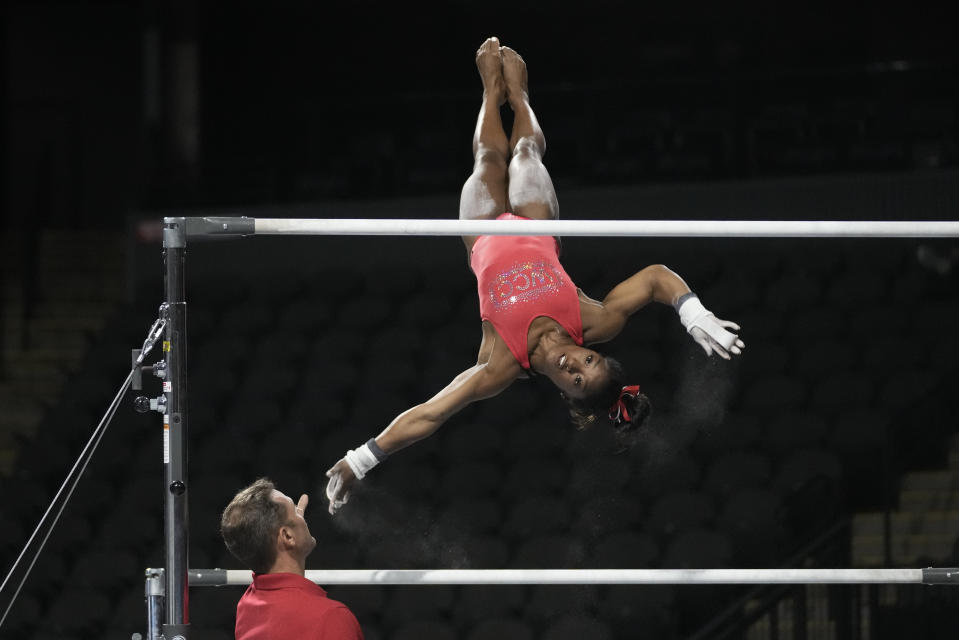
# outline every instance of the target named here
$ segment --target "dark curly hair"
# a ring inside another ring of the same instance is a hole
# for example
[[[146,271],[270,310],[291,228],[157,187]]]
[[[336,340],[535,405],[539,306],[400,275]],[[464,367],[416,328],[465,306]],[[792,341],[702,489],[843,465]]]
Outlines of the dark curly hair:
[[[625,433],[636,429],[646,422],[651,412],[651,403],[646,395],[638,392],[635,396],[629,395],[623,397],[630,418],[628,421],[621,418],[614,420],[610,418],[610,411],[619,398],[624,387],[630,384],[627,380],[625,372],[620,362],[610,356],[605,356],[609,373],[608,382],[583,399],[566,398],[572,423],[579,429],[584,429],[602,421],[610,421],[618,432]]]

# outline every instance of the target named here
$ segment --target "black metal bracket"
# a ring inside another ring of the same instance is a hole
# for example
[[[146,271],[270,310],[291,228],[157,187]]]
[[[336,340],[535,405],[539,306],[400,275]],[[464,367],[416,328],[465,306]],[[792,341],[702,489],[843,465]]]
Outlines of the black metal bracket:
[[[922,584],[931,585],[959,585],[959,568],[935,568],[930,567],[922,569]]]

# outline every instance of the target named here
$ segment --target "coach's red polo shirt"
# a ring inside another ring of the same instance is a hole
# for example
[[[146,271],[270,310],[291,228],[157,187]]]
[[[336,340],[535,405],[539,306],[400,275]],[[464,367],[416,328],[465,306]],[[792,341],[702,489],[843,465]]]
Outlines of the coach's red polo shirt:
[[[363,640],[362,631],[356,618],[344,604],[328,598],[325,590],[301,576],[290,573],[254,574],[252,583],[238,603],[235,632],[235,640]]]

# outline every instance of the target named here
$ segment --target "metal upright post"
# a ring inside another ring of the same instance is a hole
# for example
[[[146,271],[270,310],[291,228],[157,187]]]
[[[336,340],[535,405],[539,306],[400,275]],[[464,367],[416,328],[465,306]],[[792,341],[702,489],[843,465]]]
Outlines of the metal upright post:
[[[162,622],[165,597],[163,583],[164,569],[146,569],[145,578],[145,593],[147,612],[147,640],[162,640]]]
[[[187,399],[187,366],[185,279],[186,226],[184,218],[165,218],[163,234],[167,322],[163,348],[167,369],[167,377],[163,385],[167,409],[164,415],[164,437],[163,448],[165,479],[165,535],[166,565],[165,570],[166,614],[163,634],[166,640],[187,640],[189,636],[188,589],[188,541],[187,446],[188,422]]]

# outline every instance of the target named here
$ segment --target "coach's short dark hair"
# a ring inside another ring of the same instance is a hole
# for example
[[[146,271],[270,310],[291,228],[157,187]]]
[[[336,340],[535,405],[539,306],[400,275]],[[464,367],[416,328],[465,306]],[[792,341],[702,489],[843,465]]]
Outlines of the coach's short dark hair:
[[[220,530],[226,546],[237,559],[256,573],[267,573],[277,560],[276,537],[280,527],[286,524],[283,506],[271,498],[276,486],[268,478],[260,478],[249,486],[237,493],[224,510],[221,519]]]

